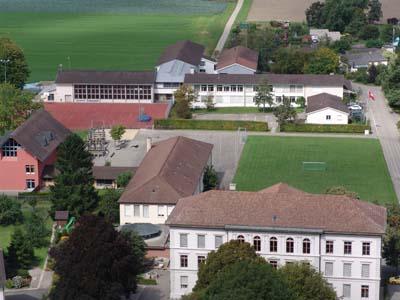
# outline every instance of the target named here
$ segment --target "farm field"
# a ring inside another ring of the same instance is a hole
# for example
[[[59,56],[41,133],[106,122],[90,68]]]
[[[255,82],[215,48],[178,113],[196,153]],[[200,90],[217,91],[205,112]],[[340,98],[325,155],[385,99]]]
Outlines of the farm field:
[[[396,201],[396,196],[379,141],[374,139],[352,138],[275,137],[249,136],[242,153],[234,180],[237,185],[238,190],[251,191],[256,191],[279,182],[285,182],[295,187],[311,193],[323,193],[332,186],[345,186],[347,189],[358,193],[362,199],[382,203],[391,203]],[[326,162],[327,171],[303,171],[303,161]]]
[[[161,1],[121,0],[113,1],[113,8],[109,8],[110,1],[102,0],[94,0],[98,5],[93,5],[93,1],[86,0],[82,1],[70,0],[60,2],[47,0],[18,0],[12,1],[0,0],[0,35],[6,35],[13,39],[24,49],[31,72],[29,82],[48,80],[54,80],[61,63],[64,68],[87,69],[134,70],[152,69],[159,56],[166,46],[179,40],[190,39],[206,46],[208,54],[211,54],[229,17],[235,6],[235,2],[194,0],[164,0],[162,5],[158,5]]]
[[[305,20],[305,11],[315,0],[253,0],[253,4],[250,10],[248,17],[248,21],[268,21],[273,20],[282,21],[289,20],[293,22],[301,22]],[[393,17],[400,17],[400,6],[398,0],[379,0],[382,4],[383,17],[382,20]]]

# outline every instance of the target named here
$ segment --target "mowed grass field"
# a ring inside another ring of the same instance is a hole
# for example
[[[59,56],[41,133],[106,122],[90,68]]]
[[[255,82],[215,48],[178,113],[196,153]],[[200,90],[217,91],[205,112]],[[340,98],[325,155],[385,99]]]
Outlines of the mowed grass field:
[[[278,137],[249,136],[242,153],[234,181],[237,185],[238,190],[251,191],[256,191],[279,182],[284,182],[310,193],[325,193],[326,189],[335,186],[345,186],[347,189],[358,193],[362,199],[382,203],[391,203],[396,201],[396,196],[379,141],[374,139],[352,138]],[[304,171],[302,161],[315,162],[326,162],[327,171]]]
[[[29,66],[32,72],[28,82],[33,82],[45,80],[54,80],[60,64],[65,68],[81,69],[137,70],[153,69],[158,58],[166,46],[179,40],[190,39],[206,46],[208,54],[211,54],[236,3],[232,2],[226,3],[222,1],[205,1],[210,5],[215,2],[215,9],[209,8],[205,12],[198,8],[198,13],[194,14],[193,1],[189,1],[191,5],[190,9],[186,9],[182,0],[162,0],[170,3],[172,7],[178,3],[182,9],[175,9],[176,14],[172,14],[170,9],[154,8],[154,14],[150,14],[147,1],[132,1],[137,9],[127,9],[127,13],[111,13],[88,12],[87,6],[83,8],[84,13],[79,13],[79,8],[74,11],[57,11],[57,5],[54,11],[39,12],[33,11],[28,13],[20,1],[15,1],[15,9],[11,9],[13,2],[0,0],[0,35],[8,36],[17,42],[23,49],[28,59]],[[97,1],[101,5],[109,1],[94,0],[91,5],[95,7]],[[77,1],[68,0],[62,3],[70,4]],[[49,2],[49,0],[36,0],[40,2]],[[3,3],[6,11],[1,9]],[[140,6],[146,6],[143,11]],[[190,14],[184,14],[187,10]]]

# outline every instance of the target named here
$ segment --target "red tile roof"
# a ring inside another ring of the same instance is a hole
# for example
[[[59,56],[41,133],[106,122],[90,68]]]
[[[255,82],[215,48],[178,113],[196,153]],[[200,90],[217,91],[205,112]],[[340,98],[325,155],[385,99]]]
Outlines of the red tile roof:
[[[286,229],[294,228],[314,230],[320,230],[333,233],[345,233],[382,235],[385,231],[386,219],[386,208],[340,195],[321,195],[302,193],[296,189],[283,191],[278,187],[273,187],[259,192],[211,191],[179,200],[175,208],[167,220],[167,224],[173,226],[193,227],[222,228],[226,226],[236,226],[278,228]]]
[[[156,118],[165,118],[167,114],[168,104],[161,103],[151,104],[139,104],[111,103],[45,103],[44,105],[45,109],[53,115],[53,117],[63,124],[63,125],[71,130],[82,130],[104,125],[107,129],[117,124],[123,125],[127,128],[144,128],[153,125],[153,120]],[[139,122],[138,120],[140,108],[145,114],[152,116],[151,122]]]
[[[238,64],[248,68],[255,71],[257,70],[258,62],[258,52],[242,46],[238,46],[233,48],[224,50],[221,54],[218,60],[218,63],[215,69],[219,70],[234,64]]]

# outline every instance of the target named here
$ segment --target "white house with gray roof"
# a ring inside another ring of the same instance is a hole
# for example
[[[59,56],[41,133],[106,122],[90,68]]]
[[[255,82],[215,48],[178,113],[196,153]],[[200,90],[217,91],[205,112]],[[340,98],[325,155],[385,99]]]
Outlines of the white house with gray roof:
[[[388,65],[388,59],[383,56],[383,50],[376,48],[370,48],[368,49],[359,49],[354,53],[348,52],[343,56],[347,62],[346,62],[351,72],[355,72],[361,68],[368,68],[372,65],[378,66],[379,65]]]
[[[343,101],[341,97],[339,97],[325,93],[320,94],[308,97],[306,111],[306,123],[311,124],[326,124],[331,125],[336,124],[348,124],[349,114],[349,109]]]

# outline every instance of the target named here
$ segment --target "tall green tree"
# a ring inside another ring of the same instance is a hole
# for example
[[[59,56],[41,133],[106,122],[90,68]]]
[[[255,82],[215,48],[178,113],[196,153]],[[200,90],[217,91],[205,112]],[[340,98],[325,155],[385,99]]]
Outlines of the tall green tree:
[[[196,97],[197,97],[196,93],[192,88],[187,85],[183,84],[179,89],[174,92],[174,96],[175,100],[174,110],[176,115],[176,117],[184,119],[190,119],[192,115],[191,114],[191,105],[193,101],[195,101]]]
[[[203,177],[203,187],[204,185],[203,191],[207,191],[216,189],[218,184],[218,178],[217,173],[212,165],[211,166],[207,166]]]
[[[383,15],[382,10],[382,5],[379,0],[369,0],[369,5],[368,3],[369,8],[368,15],[368,21],[369,23],[378,22]]]
[[[325,6],[326,5],[322,2],[318,1],[313,3],[312,3],[310,7],[306,10],[306,18],[308,26],[312,27],[321,28],[325,22],[323,15]]]
[[[305,73],[310,74],[325,74],[336,73],[339,68],[339,56],[332,50],[325,47],[321,47],[314,51],[314,52],[305,66]]]
[[[52,216],[56,210],[69,210],[73,215],[78,216],[84,213],[93,211],[96,208],[98,200],[98,195],[93,186],[94,180],[92,173],[93,162],[92,161],[92,156],[86,149],[84,141],[75,134],[70,135],[72,136],[67,137],[63,143],[59,147],[55,166],[59,173],[55,178],[55,184],[50,189],[50,199],[52,203],[51,214]]]
[[[9,37],[0,36],[0,60],[3,60],[4,62],[0,64],[0,82],[6,81],[11,84],[18,88],[22,88],[28,78],[30,73],[26,59],[24,54],[21,48],[13,41]]]
[[[383,239],[383,251],[382,255],[388,265],[395,267],[398,271],[400,264],[400,204],[393,204],[387,207],[388,216],[387,217],[387,226],[385,235]]]
[[[293,299],[300,300],[336,300],[337,296],[335,292],[329,284],[316,269],[307,264],[299,262],[299,263],[286,264],[281,268],[278,271],[281,276],[291,292],[293,296]]]
[[[24,227],[27,237],[29,241],[33,246],[38,248],[47,246],[49,243],[49,238],[51,231],[46,228],[45,222],[45,218],[40,215],[34,207],[25,219],[24,223]]]
[[[0,83],[0,135],[4,134],[5,131],[12,130],[16,128],[24,122],[25,122],[32,112],[40,108],[42,104],[38,102],[33,102],[34,95],[30,93],[23,92],[17,88],[13,85],[8,83]]]
[[[112,223],[119,223],[120,212],[119,211],[119,205],[118,201],[121,195],[121,191],[120,190],[112,189],[108,189],[103,193],[101,194],[98,209],[99,215],[103,216]]]
[[[136,259],[138,272],[140,273],[144,272],[145,268],[144,264],[145,258],[145,256],[147,252],[146,245],[142,237],[138,235],[135,231],[129,230],[123,230],[121,233],[129,242],[131,246],[132,250],[132,254]]]
[[[259,84],[257,88],[257,92],[254,100],[256,105],[259,107],[262,105],[263,109],[263,112],[265,112],[265,108],[267,104],[271,108],[273,104],[272,87],[268,82],[267,79],[263,79],[261,83]]]
[[[21,228],[16,228],[11,236],[11,240],[10,244],[7,249],[6,261],[6,265],[7,277],[12,277],[18,274],[18,270],[27,270],[29,269],[34,258],[34,249],[27,236],[22,230]]]
[[[95,300],[99,299],[116,300],[120,300],[122,296],[135,291],[137,285],[136,278],[139,273],[143,258],[134,256],[132,246],[132,241],[121,233],[115,230],[112,224],[97,216],[87,215],[82,217],[78,220],[77,225],[70,235],[68,240],[62,242],[50,251],[51,256],[55,259],[54,271],[59,277],[49,295],[51,300],[67,300],[71,299],[82,300]]]
[[[0,194],[0,225],[5,225],[16,224],[22,222],[23,218],[23,215],[21,209],[21,203],[19,202],[15,199],[10,197],[3,194]]]

